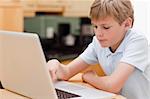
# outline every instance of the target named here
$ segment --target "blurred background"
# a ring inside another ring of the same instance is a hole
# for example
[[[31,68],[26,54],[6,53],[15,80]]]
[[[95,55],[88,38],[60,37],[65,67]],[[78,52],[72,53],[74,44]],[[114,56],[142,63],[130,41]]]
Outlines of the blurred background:
[[[56,58],[60,60],[61,61],[71,59],[73,59],[79,55],[87,46],[91,41],[93,36],[93,32],[90,21],[89,17],[89,13],[90,7],[92,3],[95,0],[0,0],[0,30],[15,31],[22,32],[37,33],[40,37],[41,42],[46,59],[47,60],[54,58]],[[147,0],[132,0],[134,6],[135,12],[135,21],[134,28],[140,31],[140,33],[141,33],[147,37],[150,42],[150,27],[149,29],[150,23],[150,2]]]

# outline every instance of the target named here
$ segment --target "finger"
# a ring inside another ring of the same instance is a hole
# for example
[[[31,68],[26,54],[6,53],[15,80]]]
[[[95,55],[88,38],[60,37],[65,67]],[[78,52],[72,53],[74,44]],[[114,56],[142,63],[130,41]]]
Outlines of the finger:
[[[56,81],[57,79],[56,72],[54,71],[50,71],[50,74],[53,81]]]
[[[82,74],[82,82],[86,82],[84,78],[84,76],[86,75]]]

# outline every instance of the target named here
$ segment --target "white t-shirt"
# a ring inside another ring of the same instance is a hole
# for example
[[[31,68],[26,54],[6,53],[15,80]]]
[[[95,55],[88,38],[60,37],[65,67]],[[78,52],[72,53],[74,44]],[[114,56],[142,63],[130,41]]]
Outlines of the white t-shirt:
[[[135,70],[128,79],[122,89],[120,93],[128,99],[150,99],[150,78],[148,78],[147,73],[144,72],[148,70],[146,70],[150,65],[148,61],[148,42],[144,36],[140,34],[138,34],[134,31],[131,28],[126,34],[124,39],[120,45],[115,52],[116,53],[112,53],[109,48],[102,48],[100,44],[95,36],[94,35],[93,40],[86,49],[79,57],[89,64],[95,64],[99,63],[103,69],[106,74],[106,75],[110,75],[114,71],[117,66],[119,62],[122,62],[130,64],[135,67]]]

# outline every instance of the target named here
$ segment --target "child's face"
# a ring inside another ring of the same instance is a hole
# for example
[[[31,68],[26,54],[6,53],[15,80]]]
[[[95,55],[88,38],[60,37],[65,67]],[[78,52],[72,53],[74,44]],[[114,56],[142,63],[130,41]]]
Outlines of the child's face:
[[[111,47],[112,49],[116,49],[119,45],[124,37],[125,33],[126,33],[126,29],[124,23],[123,25],[124,21],[121,25],[115,20],[111,17],[105,17],[107,18],[97,20],[93,20],[91,21],[94,27],[94,32],[98,40],[102,47]]]

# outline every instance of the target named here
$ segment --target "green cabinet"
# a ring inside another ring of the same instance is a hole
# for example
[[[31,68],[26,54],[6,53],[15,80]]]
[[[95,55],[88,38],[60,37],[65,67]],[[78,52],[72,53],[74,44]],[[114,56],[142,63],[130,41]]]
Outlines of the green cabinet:
[[[39,34],[39,36],[41,36],[43,38],[47,38],[47,33],[48,28],[53,28],[54,32],[59,35],[58,30],[58,25],[63,23],[65,24],[69,24],[70,26],[70,34],[76,35],[80,35],[80,18],[74,17],[67,17],[59,16],[55,15],[57,16],[52,15],[54,16],[50,15],[45,15],[41,16],[38,16],[30,18],[25,18],[24,25],[24,30],[27,32],[33,32]]]

